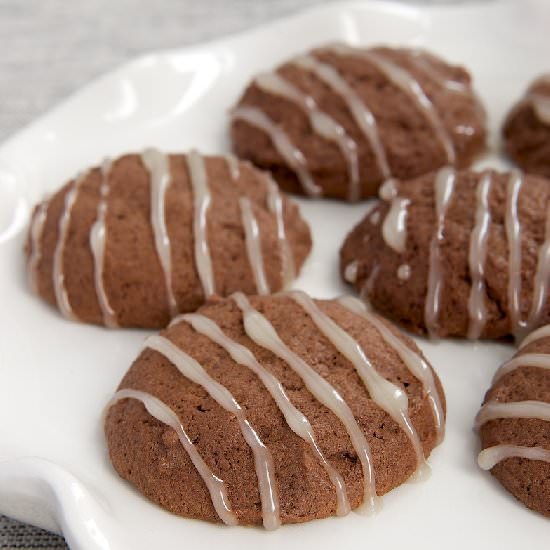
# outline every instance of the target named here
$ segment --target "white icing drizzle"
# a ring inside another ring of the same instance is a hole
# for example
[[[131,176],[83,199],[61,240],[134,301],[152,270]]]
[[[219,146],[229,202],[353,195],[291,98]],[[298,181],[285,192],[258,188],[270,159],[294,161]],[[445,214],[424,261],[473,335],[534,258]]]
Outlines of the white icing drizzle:
[[[246,247],[249,261],[253,274],[258,294],[264,295],[270,293],[269,285],[266,278],[264,267],[264,262],[261,249],[260,230],[256,217],[254,215],[250,199],[246,197],[239,197],[239,204],[243,226],[244,226]]]
[[[278,152],[288,165],[296,174],[300,182],[305,193],[313,197],[319,197],[322,193],[322,189],[315,183],[309,170],[305,156],[291,141],[286,132],[262,111],[259,108],[242,106],[233,110],[231,114],[233,120],[240,120],[265,132]]]
[[[229,338],[214,321],[200,314],[186,314],[176,319],[183,320],[191,324],[196,331],[207,337],[227,351],[233,360],[251,370],[261,381],[276,403],[292,431],[307,443],[327,473],[335,488],[337,499],[337,514],[341,516],[346,515],[351,510],[343,478],[328,462],[317,444],[312,426],[306,416],[295,407],[288,397],[280,381],[264,367],[259,363],[253,353],[246,347]]]
[[[496,372],[493,379],[493,384],[507,374],[521,367],[536,367],[550,370],[550,355],[541,353],[528,353],[517,356],[503,364]]]
[[[340,73],[328,63],[322,62],[311,55],[304,55],[294,59],[292,63],[301,68],[311,72],[320,80],[334,91],[343,100],[357,125],[367,140],[372,150],[377,162],[378,167],[383,178],[387,179],[391,178],[391,173],[386,155],[385,149],[381,141],[378,131],[376,120],[374,116],[365,103],[356,93],[350,85]]]
[[[281,273],[282,277],[282,287],[285,288],[289,285],[295,277],[295,267],[293,255],[286,234],[284,215],[284,206],[282,197],[279,190],[278,186],[273,179],[270,174],[266,174],[265,179],[268,191],[267,202],[269,210],[275,217],[277,229],[277,236],[282,265]]]
[[[372,225],[376,225],[379,223],[380,219],[380,212],[379,210],[375,210],[371,215],[370,213],[370,218],[369,218]]]
[[[398,188],[397,183],[395,179],[388,179],[379,187],[378,194],[379,198],[387,202],[391,202],[398,194]]]
[[[252,307],[245,295],[241,293],[236,293],[231,296],[243,314],[243,321],[246,334],[257,344],[267,349],[283,360],[303,381],[307,388],[318,401],[334,413],[346,428],[363,469],[364,485],[364,504],[370,510],[375,510],[378,505],[372,460],[370,448],[363,432],[348,405],[334,387],[288,347],[280,338],[275,329],[268,319]]]
[[[99,189],[100,197],[97,208],[97,217],[96,222],[92,225],[90,233],[90,246],[94,260],[94,278],[96,293],[105,326],[110,328],[114,328],[118,326],[115,313],[110,304],[103,282],[104,258],[107,232],[106,228],[107,198],[110,190],[109,183],[109,177],[112,164],[110,160],[106,159],[101,166],[101,175],[102,181]]]
[[[169,340],[161,336],[151,336],[145,341],[145,346],[158,352],[171,362],[185,377],[204,388],[207,393],[222,407],[236,417],[243,436],[253,453],[262,507],[263,524],[266,529],[273,530],[280,526],[279,501],[277,491],[273,459],[271,454],[247,419],[245,413],[228,389],[213,379],[198,362]]]
[[[532,105],[537,118],[544,124],[550,125],[550,97],[544,95],[539,92],[531,92],[526,95],[526,101]]]
[[[171,183],[171,177],[169,159],[166,155],[155,149],[149,147],[141,155],[141,159],[150,176],[151,212],[151,225],[153,232],[156,250],[163,274],[165,285],[168,308],[171,316],[178,314],[178,308],[172,286],[172,270],[170,237],[167,230],[165,214],[167,190]]]
[[[550,324],[541,327],[534,331],[524,338],[519,346],[520,349],[533,342],[541,339],[550,337]]]
[[[495,465],[503,460],[510,458],[521,458],[546,462],[550,462],[550,451],[541,447],[529,447],[513,445],[508,445],[504,444],[486,448],[479,453],[478,458],[478,464],[481,469],[486,470],[492,469]]]
[[[550,403],[532,400],[524,400],[526,401],[507,402],[503,403],[495,401],[490,401],[483,405],[476,418],[476,429],[490,420],[508,418],[526,418],[539,419],[545,421],[550,421]]]
[[[240,171],[239,160],[235,156],[231,154],[227,154],[225,157],[229,170],[231,178],[234,181],[238,180],[240,176]]]
[[[406,248],[407,230],[406,226],[407,210],[410,200],[406,198],[396,196],[391,202],[391,206],[384,220],[382,227],[382,235],[387,245],[398,253],[403,253]]]
[[[425,73],[429,78],[440,86],[454,92],[464,94],[470,93],[470,88],[466,83],[446,77],[440,70],[435,67],[433,57],[430,53],[420,50],[412,50],[411,61]]]
[[[370,324],[374,326],[388,345],[394,349],[413,376],[421,382],[432,409],[436,428],[438,434],[437,441],[438,445],[443,439],[445,431],[444,413],[443,408],[432,370],[421,354],[416,352],[391,331],[376,315],[369,312],[365,304],[353,297],[349,296],[339,298],[338,302],[345,307],[356,314],[366,319]]]
[[[35,293],[38,293],[38,284],[37,277],[38,265],[42,257],[42,245],[41,243],[49,205],[49,200],[44,200],[37,208],[31,222],[30,235],[31,248],[28,263],[29,282],[32,289]]]
[[[210,494],[213,505],[220,519],[227,525],[237,525],[238,521],[230,506],[224,481],[215,475],[201,457],[192,441],[186,432],[177,414],[162,401],[150,394],[141,391],[129,389],[118,390],[106,407],[111,407],[121,400],[126,399],[134,399],[140,401],[145,407],[149,414],[164,424],[170,427],[176,432],[181,443],[204,482]]]
[[[57,305],[63,316],[74,321],[78,320],[72,309],[65,285],[65,276],[63,268],[63,257],[71,220],[72,211],[77,199],[81,186],[88,176],[88,172],[84,172],[77,177],[72,186],[66,193],[64,203],[64,207],[59,220],[58,236],[54,252],[53,263],[53,283]]]
[[[379,374],[359,343],[319,308],[309,296],[300,291],[295,291],[288,294],[310,317],[319,330],[354,367],[368,392],[371,399],[396,422],[405,433],[411,442],[417,458],[417,468],[423,469],[425,465],[425,460],[421,442],[408,414],[408,396],[403,390],[389,381]]]
[[[288,81],[277,72],[261,74],[255,79],[255,83],[259,88],[268,93],[280,96],[300,107],[307,116],[312,129],[319,135],[327,140],[335,143],[339,148],[348,166],[349,181],[348,188],[348,200],[357,201],[360,197],[357,145],[340,124],[325,112],[320,109],[313,97],[305,93]]]
[[[334,51],[343,55],[352,55],[359,56],[375,65],[393,84],[409,96],[415,103],[433,129],[445,152],[449,164],[454,164],[456,159],[454,144],[433,104],[427,96],[420,84],[413,76],[413,75],[393,61],[389,60],[383,53],[370,50],[359,50],[343,45],[337,45],[332,48]]]
[[[491,173],[484,173],[477,186],[476,193],[477,206],[475,216],[475,224],[470,238],[469,257],[469,269],[472,282],[468,302],[469,319],[468,338],[477,339],[481,335],[487,319],[485,269],[485,263],[487,251],[487,244],[491,219],[489,207],[489,195],[492,182]]]
[[[380,271],[380,266],[377,264],[373,266],[373,267],[362,288],[360,292],[360,296],[363,301],[367,307],[370,307],[370,295],[374,287],[375,283]]]
[[[201,282],[205,299],[215,294],[215,284],[212,263],[207,236],[207,216],[211,202],[211,197],[208,185],[208,178],[203,157],[196,151],[192,150],[187,154],[186,158],[193,195],[194,205],[194,220],[193,224],[194,240],[194,254],[197,271]]]
[[[397,272],[397,277],[402,280],[405,281],[410,279],[411,275],[411,269],[410,265],[406,264],[402,264],[398,267]]]
[[[545,239],[539,249],[536,272],[533,285],[534,291],[532,306],[526,322],[526,331],[530,331],[539,324],[547,300],[548,292],[548,288],[550,280],[550,203],[547,208],[546,224],[545,229]]]
[[[357,279],[359,264],[358,260],[354,260],[349,263],[346,267],[344,271],[344,278],[347,282],[351,283],[355,283]]]
[[[426,327],[431,337],[435,336],[437,332],[438,319],[443,281],[441,270],[440,245],[444,238],[444,230],[446,211],[451,200],[454,188],[455,178],[455,173],[453,169],[449,167],[445,167],[437,172],[434,183],[435,187],[436,230],[433,236],[430,244],[429,259],[429,270],[424,314]]]
[[[520,190],[523,182],[523,176],[519,171],[515,170],[511,172],[507,185],[507,194],[505,224],[509,253],[508,294],[508,306],[511,325],[511,331],[514,336],[519,337],[524,332],[525,324],[521,319],[521,306],[520,302],[521,290],[521,227],[518,214],[518,202]]]

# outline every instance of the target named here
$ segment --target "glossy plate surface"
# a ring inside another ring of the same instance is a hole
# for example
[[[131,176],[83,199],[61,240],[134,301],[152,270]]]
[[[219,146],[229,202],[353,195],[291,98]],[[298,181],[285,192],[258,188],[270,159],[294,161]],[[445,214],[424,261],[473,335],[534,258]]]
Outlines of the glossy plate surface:
[[[481,164],[499,166],[497,130],[506,111],[532,77],[550,68],[547,54],[550,5],[546,0],[509,1],[420,8],[388,3],[340,3],[310,11],[252,31],[193,48],[151,54],[135,60],[97,80],[0,147],[0,512],[65,534],[72,549],[216,548],[230,549],[359,548],[495,548],[517,548],[526,541],[541,548],[548,540],[548,521],[522,507],[487,474],[476,468],[478,441],[471,424],[497,365],[513,353],[512,345],[419,341],[440,375],[448,396],[447,438],[430,459],[434,474],[426,483],[406,484],[385,497],[382,513],[370,518],[352,514],[345,518],[317,521],[268,533],[260,529],[222,527],[175,517],[148,502],[115,474],[108,462],[100,424],[101,411],[148,334],[141,331],[111,331],[66,321],[28,292],[22,250],[31,204],[87,165],[97,163],[103,158],[153,145],[172,151],[196,147],[207,153],[227,151],[227,113],[250,76],[314,45],[337,40],[360,44],[382,43],[425,46],[453,61],[464,63],[474,74],[476,86],[489,112],[493,151]],[[351,206],[338,203],[299,201],[313,229],[316,245],[296,286],[318,297],[332,297],[346,290],[337,276],[337,251],[345,234],[365,212],[366,204]]]

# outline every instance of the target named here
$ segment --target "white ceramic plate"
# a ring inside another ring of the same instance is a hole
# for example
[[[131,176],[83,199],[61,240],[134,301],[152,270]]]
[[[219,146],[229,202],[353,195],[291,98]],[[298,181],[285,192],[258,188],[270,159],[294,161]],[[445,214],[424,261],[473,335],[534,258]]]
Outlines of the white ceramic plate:
[[[496,366],[513,352],[511,345],[419,341],[442,378],[448,401],[447,439],[432,455],[433,476],[423,484],[406,484],[384,497],[384,510],[373,519],[357,515],[284,527],[272,534],[256,528],[227,528],[173,516],[147,501],[116,475],[108,462],[100,424],[100,412],[136,354],[146,333],[138,331],[113,331],[69,322],[29,293],[25,280],[22,248],[31,205],[83,167],[113,155],[151,145],[178,151],[194,146],[206,152],[227,151],[227,111],[251,75],[315,44],[338,40],[364,44],[383,43],[425,46],[472,69],[478,89],[487,107],[494,137],[505,112],[533,76],[550,68],[547,55],[550,3],[544,0],[512,1],[419,8],[387,3],[336,4],[307,12],[256,30],[197,47],[146,55],[97,80],[0,147],[0,512],[64,534],[73,549],[139,549],[185,547],[271,549],[355,547],[462,548],[516,548],[527,541],[540,547],[548,541],[548,521],[522,507],[475,464],[478,442],[470,427]],[[365,205],[301,201],[304,214],[312,226],[316,244],[297,286],[319,297],[331,297],[345,290],[337,275],[337,251],[345,234],[364,213]],[[486,164],[499,165],[495,138]]]

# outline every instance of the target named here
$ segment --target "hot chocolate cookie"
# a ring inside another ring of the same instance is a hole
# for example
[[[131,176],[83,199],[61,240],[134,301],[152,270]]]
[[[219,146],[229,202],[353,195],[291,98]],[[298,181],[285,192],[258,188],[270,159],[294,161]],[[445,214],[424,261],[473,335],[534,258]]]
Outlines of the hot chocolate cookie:
[[[228,524],[262,524],[270,530],[282,523],[294,523],[334,515],[344,515],[356,507],[374,508],[378,497],[415,475],[425,473],[425,459],[444,434],[445,400],[439,380],[415,344],[382,318],[368,312],[361,302],[352,298],[326,301],[314,300],[300,291],[270,296],[250,298],[239,292],[228,299],[209,302],[194,313],[177,317],[166,331],[145,341],[145,347],[124,378],[107,409],[105,431],[111,460],[118,473],[154,502],[179,515]]]
[[[480,467],[491,472],[507,490],[528,507],[550,517],[550,324],[527,336],[516,355],[498,370],[476,420],[481,440],[482,450],[477,459]]]
[[[525,171],[550,178],[550,74],[540,77],[531,84],[525,94],[509,113],[503,127],[503,138],[506,151],[510,158],[520,166]]]
[[[311,241],[308,225],[301,219],[298,207],[281,194],[269,175],[231,157],[202,156],[196,152],[169,156],[151,148],[142,154],[127,155],[84,172],[34,209],[27,243],[28,269],[35,292],[70,319],[109,326],[162,328],[178,313],[192,311],[213,295],[227,295],[236,291],[264,294],[281,289],[293,279],[310,251]]]
[[[459,171],[446,167],[437,172],[406,182],[390,182],[381,188],[381,201],[347,236],[340,253],[342,277],[357,288],[376,309],[415,332],[441,336],[484,338],[520,337],[537,327],[550,322],[550,183],[542,177],[513,173]]]
[[[417,176],[447,164],[465,167],[484,149],[486,132],[484,111],[472,89],[470,75],[464,68],[449,64],[426,51],[383,47],[363,49],[335,45],[319,48],[286,62],[274,71],[257,76],[248,87],[231,114],[231,132],[234,150],[237,155],[271,171],[282,188],[293,193],[331,197],[354,201],[373,196],[382,182],[393,177],[405,179]]]

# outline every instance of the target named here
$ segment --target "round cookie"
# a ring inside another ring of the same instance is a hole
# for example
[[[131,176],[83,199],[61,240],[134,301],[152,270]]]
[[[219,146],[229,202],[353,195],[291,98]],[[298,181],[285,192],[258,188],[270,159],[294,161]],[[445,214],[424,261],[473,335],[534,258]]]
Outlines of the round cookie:
[[[485,114],[472,88],[470,75],[463,67],[451,65],[426,51],[384,47],[362,49],[341,45],[333,45],[319,48],[290,60],[272,72],[257,76],[247,88],[231,113],[231,135],[235,154],[270,172],[285,191],[313,196],[322,196],[354,201],[373,196],[382,182],[393,177],[407,179],[432,171],[446,164],[467,167],[485,147]]]
[[[348,282],[354,285],[374,308],[416,333],[445,337],[493,338],[520,337],[537,327],[550,322],[550,297],[548,291],[550,275],[550,185],[544,178],[516,173],[457,171],[447,167],[407,182],[390,182],[381,188],[382,199],[348,235],[340,251],[341,275]]]
[[[167,155],[150,148],[141,154],[130,154],[86,171],[36,207],[33,214],[26,248],[30,280],[35,292],[70,319],[113,327],[163,328],[174,315],[194,310],[213,295],[228,295],[236,291],[263,294],[282,289],[295,277],[311,248],[310,232],[296,205],[281,194],[269,175],[231,157],[203,156],[197,153]]]
[[[526,91],[524,95],[512,109],[505,120],[502,131],[505,149],[510,158],[524,170],[530,173],[538,174],[550,178],[550,74],[539,77],[533,82]]]
[[[196,314],[182,315],[158,336],[151,337],[121,383],[106,412],[105,432],[111,460],[117,472],[153,501],[177,515],[230,524],[262,524],[270,530],[283,523],[296,523],[334,515],[344,515],[357,506],[376,507],[377,498],[414,475],[421,475],[427,466],[424,460],[444,436],[445,400],[440,382],[416,345],[388,322],[366,310],[361,302],[351,297],[335,300],[313,300],[300,291],[271,296],[247,297],[241,293],[203,305]]]
[[[550,324],[528,336],[515,356],[498,370],[475,422],[479,432],[482,450],[477,458],[480,467],[491,472],[506,489],[526,506],[550,518]]]

